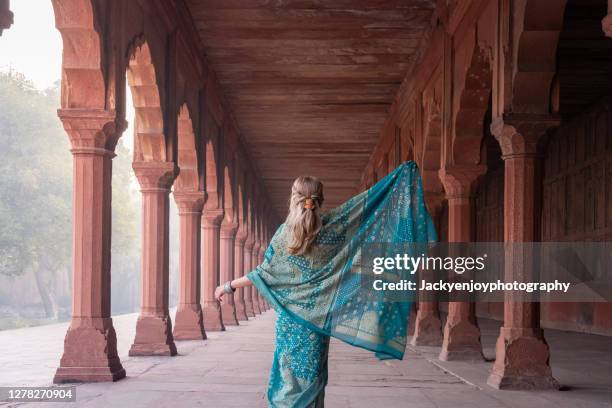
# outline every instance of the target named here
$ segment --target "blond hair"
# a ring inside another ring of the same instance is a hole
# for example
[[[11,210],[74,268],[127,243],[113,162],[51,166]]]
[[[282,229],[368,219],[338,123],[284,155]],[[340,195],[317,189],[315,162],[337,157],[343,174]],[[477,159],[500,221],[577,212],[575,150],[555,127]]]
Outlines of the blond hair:
[[[324,200],[323,193],[323,185],[317,178],[310,176],[301,176],[294,181],[289,202],[289,210],[285,225],[288,232],[288,241],[287,250],[290,254],[297,255],[303,255],[309,252],[310,248],[322,226],[320,210]]]

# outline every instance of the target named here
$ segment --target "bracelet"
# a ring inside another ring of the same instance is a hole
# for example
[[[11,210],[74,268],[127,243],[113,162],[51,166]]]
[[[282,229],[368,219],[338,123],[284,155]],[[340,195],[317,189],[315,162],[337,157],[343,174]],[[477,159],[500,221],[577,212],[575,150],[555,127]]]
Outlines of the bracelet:
[[[234,293],[236,289],[231,286],[231,281],[227,281],[224,285],[223,289],[226,294],[230,294]]]

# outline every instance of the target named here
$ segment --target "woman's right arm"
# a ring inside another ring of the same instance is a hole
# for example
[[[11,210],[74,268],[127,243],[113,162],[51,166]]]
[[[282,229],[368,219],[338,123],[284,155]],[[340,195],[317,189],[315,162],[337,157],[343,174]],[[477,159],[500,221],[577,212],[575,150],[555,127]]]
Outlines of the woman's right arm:
[[[252,286],[252,283],[250,279],[249,279],[245,276],[242,277],[231,281],[230,286],[234,289],[245,287]],[[223,285],[216,287],[215,293],[215,297],[217,300],[221,300],[221,299],[225,293],[224,289],[224,285]]]

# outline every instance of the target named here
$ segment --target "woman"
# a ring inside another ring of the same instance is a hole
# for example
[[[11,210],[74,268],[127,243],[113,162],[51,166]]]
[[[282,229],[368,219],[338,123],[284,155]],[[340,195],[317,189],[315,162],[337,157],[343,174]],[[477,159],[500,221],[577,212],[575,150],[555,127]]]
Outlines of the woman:
[[[377,256],[392,255],[398,251],[397,244],[426,243],[436,241],[432,220],[425,207],[422,185],[415,162],[406,162],[369,189],[326,213],[320,214],[323,203],[323,184],[314,177],[300,177],[293,183],[286,222],[278,228],[264,256],[264,262],[246,276],[226,283],[216,289],[215,295],[218,299],[240,287],[255,285],[258,290],[273,306],[278,314],[275,328],[276,346],[268,390],[268,400],[271,407],[323,407],[324,391],[327,380],[327,356],[330,336],[375,352],[379,358],[403,358],[406,342],[408,318],[411,304],[405,297],[392,299],[383,292],[373,290],[371,284],[374,278],[369,261],[373,254]],[[408,273],[390,270],[375,279],[399,280],[412,276]],[[403,251],[414,251],[402,246]]]

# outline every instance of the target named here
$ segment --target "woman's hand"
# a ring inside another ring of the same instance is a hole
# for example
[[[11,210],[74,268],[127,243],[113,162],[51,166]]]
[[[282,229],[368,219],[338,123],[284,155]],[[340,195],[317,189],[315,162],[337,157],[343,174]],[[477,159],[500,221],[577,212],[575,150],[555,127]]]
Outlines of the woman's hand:
[[[219,300],[220,302],[222,298],[225,293],[223,285],[216,287],[214,294],[215,299]]]

